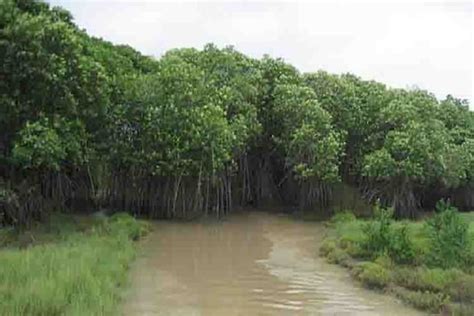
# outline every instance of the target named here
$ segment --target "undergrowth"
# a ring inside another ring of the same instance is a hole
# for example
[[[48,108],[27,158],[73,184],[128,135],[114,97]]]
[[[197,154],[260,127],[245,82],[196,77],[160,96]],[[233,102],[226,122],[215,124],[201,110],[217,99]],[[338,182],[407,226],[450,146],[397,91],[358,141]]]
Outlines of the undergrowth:
[[[115,315],[117,303],[120,299],[121,288],[127,280],[127,269],[135,254],[134,242],[147,232],[147,225],[123,213],[109,218],[93,219],[93,225],[84,225],[88,219],[79,220],[70,218],[53,219],[50,223],[29,233],[37,242],[25,246],[19,237],[10,232],[4,235],[12,239],[8,247],[0,251],[0,315],[42,315],[46,316],[63,315]]]
[[[423,310],[455,315],[471,315],[474,308],[474,213],[461,214],[447,203],[438,203],[435,215],[423,221],[394,221],[391,210],[376,207],[373,218],[364,220],[356,218],[348,212],[336,214],[329,223],[329,232],[320,249],[320,255],[326,257],[328,262],[339,264],[350,269],[354,277],[367,287],[392,293],[406,303]]]

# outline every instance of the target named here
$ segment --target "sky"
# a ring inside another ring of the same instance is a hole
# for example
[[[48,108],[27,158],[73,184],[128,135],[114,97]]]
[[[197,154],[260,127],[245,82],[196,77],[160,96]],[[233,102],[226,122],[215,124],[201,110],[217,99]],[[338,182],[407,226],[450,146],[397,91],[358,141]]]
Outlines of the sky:
[[[416,87],[431,91],[439,98],[443,98],[448,94],[461,98],[469,99],[473,110],[473,18],[474,6],[472,1],[352,1],[294,1],[290,2],[274,1],[192,1],[82,0],[48,0],[53,5],[59,5],[71,11],[78,25],[92,35],[103,38],[117,44],[127,44],[147,55],[159,57],[169,49],[187,47],[201,48],[207,43],[213,42],[220,47],[231,45],[240,51],[258,59],[264,54],[281,58],[297,67],[301,72],[310,72],[322,69],[332,73],[353,73],[367,80],[377,80],[392,87],[409,88]]]

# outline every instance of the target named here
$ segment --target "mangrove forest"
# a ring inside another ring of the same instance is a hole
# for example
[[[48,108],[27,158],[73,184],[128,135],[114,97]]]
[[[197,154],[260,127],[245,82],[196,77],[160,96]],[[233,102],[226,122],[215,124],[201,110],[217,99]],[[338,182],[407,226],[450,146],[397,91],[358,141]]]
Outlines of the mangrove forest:
[[[259,59],[251,58],[230,47],[220,48],[208,43],[202,50],[192,48],[172,49],[159,58],[144,56],[133,48],[90,36],[74,24],[72,15],[63,9],[40,2],[7,0],[0,3],[0,220],[3,225],[25,226],[55,211],[81,211],[103,209],[128,212],[140,217],[188,219],[203,216],[223,217],[237,207],[261,207],[282,205],[293,211],[314,213],[323,217],[358,200],[393,207],[396,218],[415,218],[425,210],[432,210],[438,200],[445,199],[461,210],[474,209],[474,116],[467,101],[448,96],[440,101],[432,93],[418,89],[395,89],[378,82],[365,80],[352,74],[331,74],[321,70],[305,74],[281,59],[265,56]]]

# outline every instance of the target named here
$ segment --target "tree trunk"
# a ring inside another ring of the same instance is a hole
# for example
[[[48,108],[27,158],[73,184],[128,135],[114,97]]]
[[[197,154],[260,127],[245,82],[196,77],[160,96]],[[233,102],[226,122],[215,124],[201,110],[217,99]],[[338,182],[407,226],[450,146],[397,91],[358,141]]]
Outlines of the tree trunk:
[[[416,218],[418,212],[419,204],[414,193],[413,186],[411,182],[405,177],[397,184],[393,191],[392,206],[394,210],[394,214],[395,218],[399,219],[404,218],[412,219]]]

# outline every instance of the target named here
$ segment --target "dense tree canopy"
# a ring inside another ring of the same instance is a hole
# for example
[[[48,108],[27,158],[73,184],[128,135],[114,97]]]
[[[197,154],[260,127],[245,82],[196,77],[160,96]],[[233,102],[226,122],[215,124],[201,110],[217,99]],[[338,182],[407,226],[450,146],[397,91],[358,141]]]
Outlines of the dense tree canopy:
[[[160,217],[187,217],[212,213],[220,216],[238,205],[278,203],[325,213],[337,207],[337,196],[331,195],[333,183],[341,182],[358,189],[364,198],[393,206],[398,217],[415,217],[422,208],[428,208],[439,198],[450,198],[463,209],[474,208],[474,116],[466,101],[449,96],[440,101],[427,91],[394,89],[373,81],[366,81],[351,74],[335,75],[320,71],[302,74],[297,69],[281,60],[266,56],[261,59],[250,58],[230,47],[221,49],[209,43],[202,49],[173,49],[159,59],[144,56],[129,46],[116,45],[88,35],[76,26],[69,12],[37,1],[5,0],[0,5],[0,222],[24,224],[52,209],[107,207]]]

